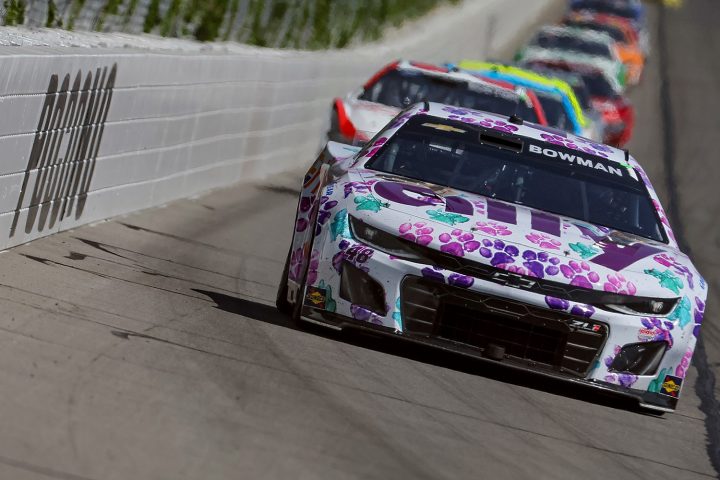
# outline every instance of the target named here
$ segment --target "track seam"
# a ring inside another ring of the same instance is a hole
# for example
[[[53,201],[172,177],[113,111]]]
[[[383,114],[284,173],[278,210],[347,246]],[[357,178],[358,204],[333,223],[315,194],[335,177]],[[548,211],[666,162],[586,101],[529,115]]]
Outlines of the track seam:
[[[676,228],[675,232],[678,242],[687,254],[691,255],[691,249],[685,238],[683,225],[679,211],[679,197],[676,186],[675,149],[672,102],[670,95],[670,79],[668,73],[668,50],[666,34],[666,9],[659,6],[658,30],[660,85],[660,100],[664,138],[663,147],[663,163],[665,171],[665,180],[669,203],[668,212],[673,224]],[[705,415],[705,423],[707,435],[707,450],[710,461],[716,471],[720,476],[720,404],[714,393],[716,382],[715,374],[710,367],[702,336],[700,335],[697,340],[695,355],[693,359],[698,372],[698,378],[694,388],[700,400],[700,409]]]

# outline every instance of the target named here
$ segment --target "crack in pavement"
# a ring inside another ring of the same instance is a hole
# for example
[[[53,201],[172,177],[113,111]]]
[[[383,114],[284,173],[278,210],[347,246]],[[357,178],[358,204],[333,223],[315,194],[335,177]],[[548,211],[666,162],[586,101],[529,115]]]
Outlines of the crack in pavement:
[[[14,468],[38,474],[48,477],[61,480],[94,480],[92,478],[69,473],[54,469],[36,465],[25,461],[17,460],[4,456],[0,456],[0,463]]]

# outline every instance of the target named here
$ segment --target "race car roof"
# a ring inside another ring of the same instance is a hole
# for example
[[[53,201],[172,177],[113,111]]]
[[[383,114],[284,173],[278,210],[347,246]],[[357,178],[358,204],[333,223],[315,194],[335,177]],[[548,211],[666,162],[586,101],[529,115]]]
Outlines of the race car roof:
[[[588,122],[572,88],[568,83],[560,79],[547,77],[525,68],[501,64],[469,60],[463,60],[458,64],[459,68],[472,72],[478,73],[503,80],[507,80],[517,84],[519,82],[524,86],[547,92],[555,92],[560,95],[563,103],[567,103],[567,109],[572,121],[577,122],[579,128],[587,126]]]
[[[535,140],[550,149],[554,146],[566,146],[571,145],[576,146],[578,151],[600,156],[609,160],[623,165],[627,165],[626,152],[622,150],[606,145],[563,131],[527,122],[522,124],[510,123],[508,117],[487,112],[449,106],[436,103],[429,102],[426,104],[417,106],[413,111],[413,115],[424,114],[449,120],[457,120],[458,116],[465,117],[474,115],[487,118],[495,123],[501,131],[513,130],[511,134]],[[462,112],[467,112],[469,115],[458,115]]]
[[[503,88],[493,83],[479,78],[475,75],[465,72],[454,70],[447,67],[419,62],[404,60],[399,60],[394,69],[408,71],[413,71],[427,75],[443,78],[460,82],[465,82],[472,91],[506,98],[515,101],[519,99],[518,94],[514,91]]]
[[[611,36],[607,33],[599,31],[561,25],[563,26],[547,26],[543,27],[538,31],[538,35],[568,36],[577,38],[585,41],[613,45],[615,42]]]

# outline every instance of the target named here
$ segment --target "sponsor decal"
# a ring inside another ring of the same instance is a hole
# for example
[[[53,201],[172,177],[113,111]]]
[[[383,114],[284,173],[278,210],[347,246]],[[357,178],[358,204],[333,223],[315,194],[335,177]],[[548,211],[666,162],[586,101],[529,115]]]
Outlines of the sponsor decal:
[[[507,272],[495,272],[492,277],[492,281],[499,284],[516,288],[524,289],[529,290],[533,288],[537,283],[537,282],[528,279],[520,275],[515,274]]]
[[[326,289],[312,286],[308,286],[306,291],[305,304],[312,307],[324,309],[326,304],[327,295],[326,294]]]
[[[569,322],[570,327],[579,330],[594,332],[596,333],[602,331],[603,326],[599,324],[588,322],[581,320],[572,319]]]
[[[654,328],[643,328],[639,330],[638,336],[638,340],[645,342],[650,341],[656,338],[657,336],[662,334],[662,332]]]
[[[603,163],[595,159],[585,158],[575,154],[559,151],[554,149],[546,148],[530,144],[528,150],[532,153],[552,158],[558,158],[565,161],[592,169],[596,170],[600,170],[606,173],[615,175],[621,177],[625,177],[622,167],[618,167]]]
[[[680,392],[683,379],[682,378],[670,375],[666,375],[663,382],[661,386],[660,393],[671,397],[678,398]]]
[[[467,133],[467,131],[462,129],[457,128],[450,125],[430,123],[425,123],[421,126],[435,129],[441,131],[456,133]]]

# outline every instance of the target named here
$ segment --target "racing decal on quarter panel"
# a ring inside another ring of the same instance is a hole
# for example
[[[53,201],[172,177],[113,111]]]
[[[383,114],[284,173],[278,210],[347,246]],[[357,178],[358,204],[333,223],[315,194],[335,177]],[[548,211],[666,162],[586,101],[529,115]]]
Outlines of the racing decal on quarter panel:
[[[517,212],[515,207],[504,203],[488,199],[487,204],[487,211],[488,219],[515,225],[517,222]]]
[[[326,301],[326,292],[324,288],[320,288],[312,286],[308,286],[306,290],[305,304],[311,306],[318,308],[324,308]]]
[[[683,380],[682,378],[671,375],[665,375],[664,379],[661,385],[660,392],[658,393],[676,398],[678,399],[681,388]]]
[[[531,214],[531,225],[533,229],[555,236],[559,237],[561,232],[561,225],[560,218],[554,215],[533,211]]]
[[[314,184],[314,183],[318,178],[320,174],[321,169],[315,166],[313,166],[306,176],[304,180],[303,187],[307,188]]]
[[[84,211],[111,102],[117,74],[117,64],[110,68],[106,67],[87,72],[78,71],[71,86],[71,75],[67,74],[60,85],[58,75],[51,76],[34,139],[10,231],[10,237],[15,235],[21,211],[25,207],[26,193],[32,189],[24,232],[29,233],[36,227],[40,232],[46,227],[51,228],[58,222],[74,213],[75,219],[79,219]],[[37,174],[32,186],[31,181],[36,170]]]

